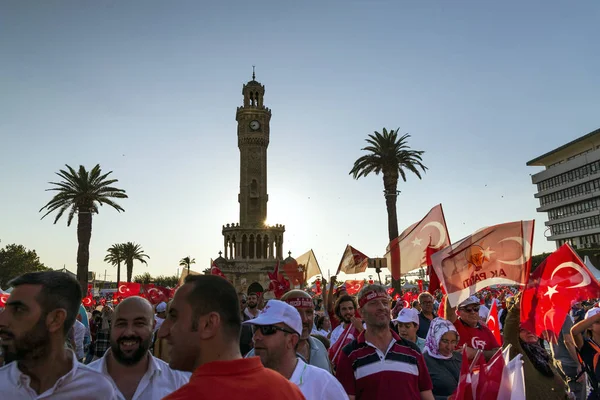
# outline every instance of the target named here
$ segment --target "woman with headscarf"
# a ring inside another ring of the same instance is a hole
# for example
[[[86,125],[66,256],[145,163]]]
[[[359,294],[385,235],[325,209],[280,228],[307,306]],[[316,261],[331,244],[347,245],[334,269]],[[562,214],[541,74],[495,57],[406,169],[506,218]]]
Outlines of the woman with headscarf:
[[[523,369],[525,385],[526,397],[533,399],[537,398],[547,400],[569,399],[569,389],[567,384],[553,365],[553,358],[540,343],[539,338],[533,333],[521,327],[520,322],[520,311],[521,293],[506,300],[508,312],[504,327],[504,347],[511,345],[509,356],[511,360],[518,354],[523,354]]]
[[[433,385],[433,394],[436,400],[446,399],[453,394],[457,387],[459,379],[462,357],[461,353],[454,351],[458,342],[458,333],[453,323],[440,317],[432,319],[424,347],[423,354]]]

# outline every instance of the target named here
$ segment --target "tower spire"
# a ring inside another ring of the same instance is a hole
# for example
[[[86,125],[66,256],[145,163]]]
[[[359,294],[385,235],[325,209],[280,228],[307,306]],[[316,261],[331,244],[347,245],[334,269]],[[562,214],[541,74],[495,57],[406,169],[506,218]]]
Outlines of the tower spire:
[[[255,65],[253,65],[252,68],[253,68],[252,79],[254,82],[255,78]]]

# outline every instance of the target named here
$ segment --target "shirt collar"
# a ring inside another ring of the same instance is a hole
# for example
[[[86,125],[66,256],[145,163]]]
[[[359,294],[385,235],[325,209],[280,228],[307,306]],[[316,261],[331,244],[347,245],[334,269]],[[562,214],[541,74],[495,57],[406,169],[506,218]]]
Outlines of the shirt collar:
[[[468,328],[479,329],[481,329],[481,325],[482,326],[480,322],[477,322],[477,326],[475,327],[474,328],[465,323],[461,318],[458,318],[463,325]]]
[[[155,374],[159,375],[162,374],[162,370],[161,366],[153,355],[148,352],[148,356],[150,357],[149,362],[148,368],[145,374],[151,379]],[[110,376],[107,370],[107,359],[111,351],[110,347],[100,360],[101,364],[101,369],[102,373],[106,376]]]
[[[366,330],[363,330],[358,336],[356,339],[359,344],[366,343],[365,334]],[[395,342],[400,341],[401,341],[401,338],[394,330],[390,329],[390,331]]]
[[[78,367],[79,363],[73,351],[71,350],[67,350],[71,359],[71,363],[72,367],[68,372],[57,380],[52,388],[47,391],[53,391],[58,387],[60,387],[65,380],[70,379],[76,374]],[[17,386],[25,386],[29,387],[31,379],[28,375],[24,374],[18,367],[18,362],[12,362],[13,366],[11,372],[11,377]]]

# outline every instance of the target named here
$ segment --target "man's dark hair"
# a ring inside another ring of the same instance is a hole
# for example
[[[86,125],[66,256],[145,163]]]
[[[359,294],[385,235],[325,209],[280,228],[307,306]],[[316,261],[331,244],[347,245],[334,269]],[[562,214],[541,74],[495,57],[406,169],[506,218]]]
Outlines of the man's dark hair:
[[[220,315],[224,333],[232,339],[239,341],[241,329],[241,312],[237,293],[232,284],[222,277],[215,275],[188,275],[185,280],[185,284],[190,284],[194,286],[186,298],[192,309],[192,329],[197,329],[197,321],[198,317],[214,312]]]
[[[334,311],[337,318],[342,322],[342,318],[340,310],[341,303],[345,302],[350,301],[352,302],[355,309],[356,310],[358,309],[358,305],[355,298],[353,296],[347,295],[343,295],[337,299],[335,304]]]
[[[24,274],[10,281],[8,286],[17,287],[23,285],[41,285],[41,290],[36,297],[37,302],[41,308],[43,317],[52,311],[61,308],[66,310],[66,316],[63,328],[65,336],[74,325],[82,300],[82,291],[78,281],[66,273],[57,271],[43,271],[41,272],[33,272]]]

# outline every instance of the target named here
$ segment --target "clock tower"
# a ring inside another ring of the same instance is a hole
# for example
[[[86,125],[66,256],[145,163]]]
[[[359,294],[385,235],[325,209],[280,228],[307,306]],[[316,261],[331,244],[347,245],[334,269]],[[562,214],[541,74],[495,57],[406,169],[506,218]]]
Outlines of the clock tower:
[[[268,290],[269,280],[266,272],[272,271],[277,260],[283,260],[283,237],[286,226],[279,224],[271,226],[266,225],[268,196],[267,189],[267,150],[270,139],[270,128],[271,110],[264,105],[265,87],[256,81],[254,71],[251,80],[242,87],[243,105],[236,112],[238,147],[240,152],[240,178],[238,199],[239,205],[239,223],[224,224],[222,231],[224,238],[224,252],[214,261],[222,271],[234,284],[238,290],[263,291]]]
[[[268,197],[267,190],[267,149],[269,145],[271,110],[263,104],[265,87],[255,80],[255,76],[253,72],[253,80],[244,85],[242,90],[243,98],[243,106],[237,108],[236,117],[238,124],[237,130],[238,142],[238,147],[240,151],[240,191],[238,197],[238,201],[240,205],[240,224],[246,226],[262,226],[266,222]]]

